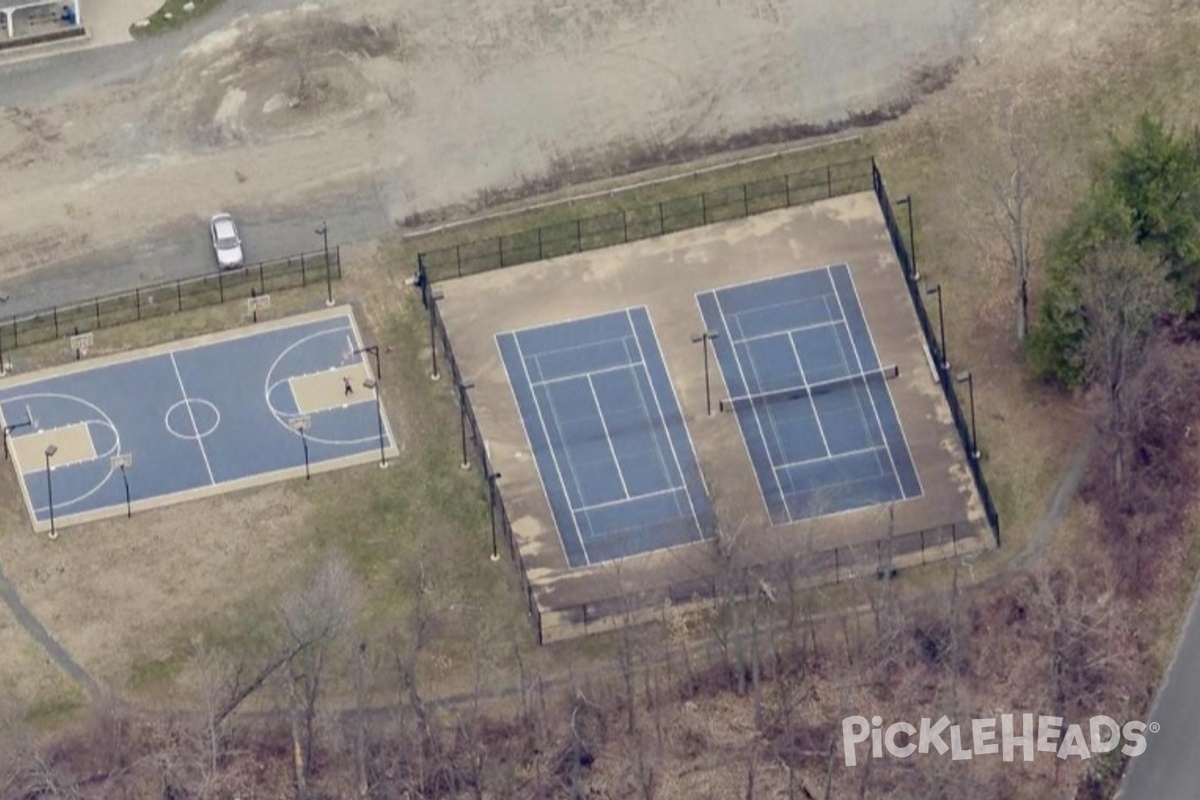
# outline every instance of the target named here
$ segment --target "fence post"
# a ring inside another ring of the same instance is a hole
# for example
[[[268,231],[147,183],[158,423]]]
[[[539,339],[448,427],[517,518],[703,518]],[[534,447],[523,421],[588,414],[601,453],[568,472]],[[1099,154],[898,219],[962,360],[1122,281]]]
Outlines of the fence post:
[[[306,262],[305,255],[301,253],[301,261],[302,283],[302,288],[306,286]]]
[[[135,297],[136,317],[139,322],[141,318],[140,289],[140,287],[135,289]]]
[[[827,165],[826,172],[827,170],[827,196],[832,199],[832,186],[831,165]]]
[[[625,209],[622,209],[623,231],[623,241],[628,244],[628,232],[627,213]]]
[[[786,207],[791,207],[790,194],[790,174],[785,174],[785,201]]]
[[[265,285],[264,270],[263,263],[260,262],[258,266],[259,266],[260,289],[260,294],[266,294]]]
[[[497,237],[498,256],[499,260],[499,265],[502,269],[504,266],[503,237],[502,235]]]
[[[461,252],[461,245],[456,244],[455,247],[456,257],[457,271],[458,277],[462,277]]]
[[[223,280],[223,272],[218,271],[219,299],[222,304],[226,301],[224,299]]]
[[[839,548],[835,547],[834,549],[835,571],[835,584],[840,582]]]
[[[57,306],[55,306],[53,310],[53,316],[55,331],[55,338],[59,338],[60,334],[59,329],[58,315]]]
[[[15,314],[12,319],[13,323],[13,343],[12,347],[14,348],[18,347],[18,332],[17,319]]]
[[[661,201],[658,204],[660,220],[660,235],[665,233],[665,220],[663,204]]]
[[[581,220],[577,218],[576,223],[577,252],[582,252],[581,229]]]
[[[97,328],[101,327],[100,307],[99,302],[99,297],[95,301],[95,314],[96,324]]]
[[[183,309],[182,300],[181,281],[176,280],[177,294],[177,300],[178,310],[181,312]]]
[[[538,244],[538,258],[540,261],[543,257],[543,249],[542,232],[542,228],[539,226],[537,230]]]
[[[744,212],[743,217],[749,217],[748,202],[748,184],[744,183],[742,184],[743,192],[743,206]]]

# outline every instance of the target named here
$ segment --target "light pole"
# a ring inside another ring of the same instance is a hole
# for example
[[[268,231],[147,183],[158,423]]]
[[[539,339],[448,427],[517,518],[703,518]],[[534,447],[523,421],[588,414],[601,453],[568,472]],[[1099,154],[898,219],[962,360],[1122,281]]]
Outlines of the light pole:
[[[710,383],[709,359],[708,355],[709,349],[709,341],[719,337],[719,332],[710,330],[706,330],[700,334],[694,335],[691,338],[692,343],[701,343],[704,353],[704,367],[706,406],[708,416],[712,416]]]
[[[465,470],[469,468],[467,448],[467,427],[466,422],[467,390],[474,388],[474,383],[464,383],[459,385],[460,415],[461,436],[462,444],[462,455],[461,468]]]
[[[432,369],[431,380],[437,380],[440,378],[437,358],[435,334],[435,327],[436,301],[443,299],[443,294],[429,291],[429,323]]]
[[[384,430],[379,387],[378,383],[375,379],[369,378],[363,382],[364,387],[373,390],[375,395],[377,414],[380,455],[380,463],[379,465],[381,469],[389,467],[386,459],[385,448]]]
[[[937,294],[937,296],[940,339],[939,346],[941,358],[941,366],[943,370],[949,370],[949,365],[946,344],[943,307],[942,292],[940,284],[932,284],[926,288],[926,294]]]
[[[50,460],[56,454],[58,449],[56,445],[50,443],[44,451],[45,457],[47,481],[50,528],[49,538],[53,540],[57,538],[55,526],[54,509],[52,489],[51,466]]]
[[[311,420],[310,416],[300,416],[302,417],[293,418],[290,422],[292,429],[299,433],[302,440],[306,481],[311,479],[310,468],[309,448],[307,443],[306,432],[310,426]]]
[[[914,228],[913,209],[911,195],[906,195],[897,200],[897,204],[905,206],[907,211],[909,232],[909,250],[911,266],[911,279],[917,282],[920,278],[917,266]]]
[[[965,382],[968,386],[970,412],[971,418],[971,444],[972,450],[971,455],[974,460],[978,461],[980,457],[980,451],[978,445],[976,426],[976,420],[973,387],[973,377],[970,370],[961,372],[956,376],[956,380],[961,383]]]
[[[502,477],[501,473],[492,471],[487,475],[489,491],[489,504],[491,523],[492,549],[491,560],[495,561],[499,560],[496,526],[496,516],[495,512],[496,500],[496,488],[495,481]]]
[[[314,231],[315,234],[321,236],[323,240],[324,257],[326,270],[327,296],[326,306],[332,306],[334,303],[332,292],[331,269],[329,254],[327,222],[323,221],[322,226]]]

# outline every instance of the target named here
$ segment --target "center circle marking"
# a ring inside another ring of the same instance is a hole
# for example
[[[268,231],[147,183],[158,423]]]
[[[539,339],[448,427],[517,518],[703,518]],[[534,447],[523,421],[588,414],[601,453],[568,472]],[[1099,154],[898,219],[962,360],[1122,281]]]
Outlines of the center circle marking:
[[[188,440],[197,440],[207,437],[215,431],[220,421],[220,412],[214,404],[206,400],[198,398],[187,398],[170,405],[164,417],[164,423],[168,431],[178,438]]]

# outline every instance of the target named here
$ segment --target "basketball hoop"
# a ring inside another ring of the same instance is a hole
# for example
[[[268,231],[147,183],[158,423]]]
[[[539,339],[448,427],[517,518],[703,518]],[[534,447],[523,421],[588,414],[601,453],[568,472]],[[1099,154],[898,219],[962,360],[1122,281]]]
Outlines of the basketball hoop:
[[[254,322],[257,322],[258,312],[270,309],[270,294],[262,294],[260,295],[253,295],[247,298],[247,308]]]
[[[86,357],[93,342],[93,332],[84,333],[70,336],[70,345],[75,354],[76,360]]]

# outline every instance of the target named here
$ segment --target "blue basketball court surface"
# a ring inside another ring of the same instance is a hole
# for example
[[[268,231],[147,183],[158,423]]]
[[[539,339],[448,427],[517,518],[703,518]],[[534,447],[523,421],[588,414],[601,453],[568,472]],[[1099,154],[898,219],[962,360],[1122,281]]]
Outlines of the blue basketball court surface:
[[[773,525],[920,496],[922,491],[891,395],[886,367],[880,363],[847,265],[836,265],[718,289],[696,295],[706,327],[718,334],[712,343],[726,387]]]
[[[125,479],[134,511],[305,474],[305,448],[312,472],[381,460],[381,450],[393,456],[397,451],[381,404],[377,406],[374,378],[360,336],[350,309],[343,308],[257,325],[232,332],[99,359],[0,383],[0,413],[6,434],[7,453],[14,462],[35,529],[45,530],[52,510],[57,524],[67,524],[126,513]]]
[[[716,532],[712,509],[693,449],[647,310],[641,307],[497,335],[497,342],[569,566],[579,567],[707,539]]]

